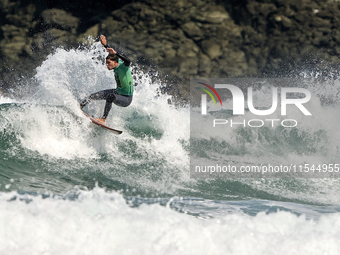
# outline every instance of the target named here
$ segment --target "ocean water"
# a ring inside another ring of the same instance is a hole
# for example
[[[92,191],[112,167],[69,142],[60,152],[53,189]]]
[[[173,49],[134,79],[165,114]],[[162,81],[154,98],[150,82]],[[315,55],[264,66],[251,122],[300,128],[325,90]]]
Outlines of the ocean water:
[[[78,101],[91,93],[115,86],[113,74],[108,71],[102,61],[106,54],[96,42],[90,48],[67,51],[59,49],[48,57],[36,71],[35,77],[20,84],[20,89],[5,97],[0,97],[0,254],[340,254],[340,220],[340,184],[338,178],[307,178],[271,179],[267,178],[209,179],[190,179],[189,174],[189,162],[190,146],[203,146],[207,132],[195,138],[202,141],[190,145],[190,107],[177,107],[168,103],[169,96],[159,94],[160,83],[142,71],[137,65],[133,66],[136,84],[133,102],[127,109],[113,106],[108,119],[108,125],[124,131],[122,135],[116,136],[93,124],[80,111]],[[319,99],[310,106],[320,126],[306,122],[293,131],[276,129],[270,134],[263,134],[261,129],[244,132],[236,129],[223,138],[228,149],[227,153],[232,161],[258,163],[269,155],[273,160],[284,157],[297,162],[306,162],[313,159],[320,163],[339,163],[339,106],[337,102],[340,83],[323,81],[321,85],[309,88]],[[99,101],[90,103],[86,110],[96,116],[100,116],[105,103]],[[265,91],[259,90],[256,97],[265,99]],[[275,146],[269,142],[277,139]]]

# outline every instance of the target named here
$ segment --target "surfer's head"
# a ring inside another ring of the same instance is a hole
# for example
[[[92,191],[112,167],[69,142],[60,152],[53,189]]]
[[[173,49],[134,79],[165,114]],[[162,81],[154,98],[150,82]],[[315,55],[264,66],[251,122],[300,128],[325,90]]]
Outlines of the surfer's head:
[[[106,58],[106,65],[109,70],[111,70],[115,68],[119,65],[118,58],[119,57],[115,54],[111,54],[111,52]]]

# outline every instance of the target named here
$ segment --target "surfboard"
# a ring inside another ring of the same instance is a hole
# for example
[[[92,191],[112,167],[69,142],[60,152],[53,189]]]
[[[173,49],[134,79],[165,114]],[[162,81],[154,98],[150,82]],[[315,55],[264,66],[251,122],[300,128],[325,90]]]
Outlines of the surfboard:
[[[84,114],[86,116],[95,124],[104,128],[107,130],[111,131],[112,132],[117,135],[119,135],[123,133],[123,131],[117,130],[110,127],[109,127],[103,123],[99,121],[84,111],[82,109],[82,111]]]

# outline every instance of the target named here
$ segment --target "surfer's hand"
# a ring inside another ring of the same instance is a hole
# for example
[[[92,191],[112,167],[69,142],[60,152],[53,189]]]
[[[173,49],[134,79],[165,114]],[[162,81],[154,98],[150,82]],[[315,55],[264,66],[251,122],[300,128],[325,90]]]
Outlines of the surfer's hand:
[[[116,54],[117,53],[114,49],[110,48],[107,48],[107,51],[112,54]]]
[[[100,40],[102,44],[103,45],[105,45],[103,46],[107,45],[107,41],[105,36],[103,35],[100,36]]]

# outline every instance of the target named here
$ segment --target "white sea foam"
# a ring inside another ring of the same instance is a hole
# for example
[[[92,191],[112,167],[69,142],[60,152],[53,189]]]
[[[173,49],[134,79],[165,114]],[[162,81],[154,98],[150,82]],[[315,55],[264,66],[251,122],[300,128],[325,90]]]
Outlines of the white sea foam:
[[[0,104],[5,104],[14,102],[12,101],[14,100],[7,97],[3,96],[0,96]]]
[[[318,220],[308,220],[304,215],[298,216],[289,212],[280,212],[268,214],[262,212],[253,217],[242,214],[231,214],[211,219],[202,219],[173,211],[169,206],[164,207],[157,204],[145,205],[135,208],[129,206],[120,194],[106,192],[102,189],[97,188],[92,191],[82,191],[79,198],[73,201],[54,198],[44,199],[27,195],[21,196],[13,192],[0,194],[0,254],[7,254],[135,254],[238,254],[279,254],[322,254],[335,255],[339,254],[340,214],[324,215]],[[29,203],[19,200],[25,198]],[[16,200],[8,201],[16,196]]]

